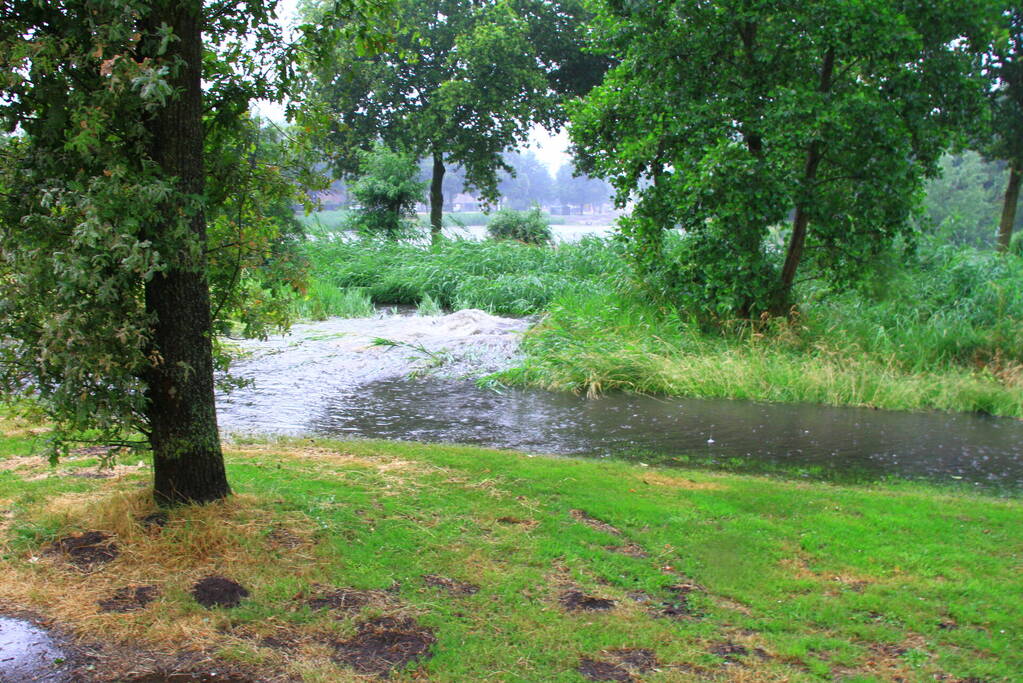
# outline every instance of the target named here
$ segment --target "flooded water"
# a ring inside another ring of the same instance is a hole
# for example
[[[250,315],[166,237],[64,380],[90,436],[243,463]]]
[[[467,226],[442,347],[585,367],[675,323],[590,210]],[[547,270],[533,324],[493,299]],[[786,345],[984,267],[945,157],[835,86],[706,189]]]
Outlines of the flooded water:
[[[26,620],[0,616],[0,682],[43,681],[54,682],[71,680],[65,666],[67,654],[53,637],[45,630]]]
[[[517,341],[526,323],[467,311],[439,318],[328,321],[298,328],[296,337],[252,343],[253,357],[239,366],[240,374],[256,380],[256,386],[221,399],[221,422],[226,431],[375,438],[471,444],[540,453],[598,457],[621,456],[652,462],[718,466],[757,471],[801,471],[810,476],[847,479],[915,478],[995,489],[1023,489],[1023,421],[964,414],[884,412],[875,410],[721,400],[675,399],[616,394],[594,399],[535,390],[493,390],[478,388],[471,379],[515,362]],[[406,346],[368,346],[375,330],[409,341]]]

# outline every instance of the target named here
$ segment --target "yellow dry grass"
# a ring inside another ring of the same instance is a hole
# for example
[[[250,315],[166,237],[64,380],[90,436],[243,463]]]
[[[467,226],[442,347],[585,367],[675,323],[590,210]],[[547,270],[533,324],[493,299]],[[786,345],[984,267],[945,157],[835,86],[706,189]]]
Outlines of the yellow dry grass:
[[[37,549],[10,560],[0,576],[0,602],[39,612],[72,628],[78,640],[126,646],[168,656],[191,652],[199,659],[234,649],[241,653],[238,658],[260,664],[260,668],[284,666],[288,657],[271,649],[257,648],[247,638],[231,633],[230,617],[220,612],[206,610],[187,597],[195,581],[210,575],[223,575],[240,583],[254,593],[260,592],[277,577],[288,576],[303,580],[321,565],[312,548],[314,529],[304,517],[261,509],[255,499],[242,495],[210,505],[185,507],[171,511],[163,528],[144,525],[140,520],[156,511],[149,488],[140,488],[132,480],[106,480],[99,492],[67,494],[51,499],[32,514],[59,526],[61,536],[93,529],[113,535],[120,554],[111,562],[91,570],[76,569],[61,553]],[[156,586],[160,595],[145,610],[123,613],[104,613],[98,604],[121,587]],[[279,542],[282,537],[287,541],[283,549]]]

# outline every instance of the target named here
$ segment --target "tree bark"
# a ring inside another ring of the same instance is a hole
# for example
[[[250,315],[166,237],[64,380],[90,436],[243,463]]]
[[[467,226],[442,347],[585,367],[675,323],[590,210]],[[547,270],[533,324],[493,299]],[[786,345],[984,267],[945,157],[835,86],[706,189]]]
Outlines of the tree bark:
[[[772,312],[777,315],[787,314],[791,300],[791,294],[796,275],[802,256],[809,225],[808,201],[822,156],[823,144],[820,139],[815,139],[808,145],[801,182],[801,195],[796,201],[792,232],[787,249],[779,286]],[[822,65],[818,92],[827,93],[831,87],[834,69],[835,53],[833,48],[829,48],[825,54]]]
[[[443,213],[443,178],[446,170],[443,161],[443,157],[441,152],[434,150],[433,155],[433,165],[430,194],[430,206],[431,240],[435,244],[440,240],[442,227]]]
[[[206,238],[205,216],[199,207],[188,206],[186,197],[199,197],[204,192],[202,62],[202,3],[162,1],[155,5],[150,20],[154,27],[166,22],[177,38],[169,43],[167,60],[180,59],[181,66],[171,80],[177,92],[147,123],[151,137],[150,154],[168,178],[175,178],[180,195],[169,203],[164,213],[170,221],[150,228],[154,240],[170,266],[145,285],[145,305],[154,320],[152,347],[156,359],[146,374],[147,411],[154,462],[154,494],[159,504],[203,503],[220,499],[230,495],[219,438],[214,399],[211,311],[204,253]],[[176,219],[187,220],[188,236],[176,234],[180,224]]]
[[[1013,161],[1010,165],[1010,173],[1003,203],[1003,208],[1000,221],[996,248],[998,252],[1006,253],[1009,249],[1015,222],[1021,182],[1022,171],[1019,163]]]

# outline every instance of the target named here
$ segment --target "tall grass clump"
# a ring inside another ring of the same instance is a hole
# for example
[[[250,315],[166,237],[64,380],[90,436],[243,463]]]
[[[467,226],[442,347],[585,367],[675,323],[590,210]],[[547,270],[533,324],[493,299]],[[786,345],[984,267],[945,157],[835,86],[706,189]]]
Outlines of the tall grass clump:
[[[338,288],[353,287],[365,288],[372,301],[379,304],[417,304],[427,296],[444,309],[480,308],[501,315],[529,315],[543,312],[556,297],[587,291],[613,291],[627,276],[624,262],[613,242],[594,238],[552,249],[540,249],[513,242],[479,242],[464,240],[446,241],[438,247],[373,239],[350,240],[323,238],[307,244],[307,254],[316,280],[325,281]]]
[[[905,264],[874,276],[871,284],[841,292],[807,291],[794,317],[754,321],[723,321],[711,330],[677,309],[656,305],[638,293],[621,290],[610,295],[599,291],[556,298],[543,321],[524,339],[525,363],[500,377],[504,382],[594,394],[615,390],[674,395],[865,406],[888,409],[969,411],[1023,417],[1023,259],[979,252],[925,247]]]
[[[339,287],[328,281],[314,279],[310,283],[304,296],[296,301],[296,312],[299,317],[315,320],[324,320],[331,317],[352,318],[373,316],[375,309],[372,301],[365,289],[350,287]]]

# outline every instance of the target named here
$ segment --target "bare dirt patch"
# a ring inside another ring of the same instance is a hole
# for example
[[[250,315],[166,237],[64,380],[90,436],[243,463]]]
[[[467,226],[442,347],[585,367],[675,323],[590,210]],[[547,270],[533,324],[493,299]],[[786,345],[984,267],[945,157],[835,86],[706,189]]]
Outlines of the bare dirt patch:
[[[355,612],[379,598],[379,594],[371,591],[362,591],[350,588],[339,588],[322,592],[307,600],[306,604],[312,609],[325,609],[346,612]]]
[[[615,600],[588,595],[578,590],[571,589],[563,592],[559,595],[559,602],[565,610],[574,612],[585,611],[608,611],[613,609],[615,605]]]
[[[301,536],[286,528],[278,526],[274,526],[267,535],[266,539],[269,546],[274,549],[282,549],[291,550],[305,545],[306,541]]]
[[[156,586],[146,585],[120,587],[108,598],[98,601],[98,606],[102,612],[117,612],[121,613],[142,610],[157,597],[160,591]]]
[[[594,681],[631,681],[635,680],[630,672],[626,669],[616,664],[608,662],[587,658],[582,658],[577,670],[584,678]]]
[[[192,589],[192,595],[199,604],[207,608],[220,607],[235,607],[239,605],[242,599],[250,595],[249,591],[238,583],[225,577],[213,575],[206,577],[195,583]]]
[[[675,619],[683,619],[694,618],[700,616],[699,612],[692,607],[689,602],[689,595],[697,590],[695,586],[688,584],[682,584],[673,586],[668,589],[669,595],[668,600],[662,602],[654,615]]]
[[[614,535],[621,536],[622,532],[614,526],[595,517],[594,517],[582,510],[574,509],[569,512],[572,518],[593,528]]]
[[[649,555],[644,548],[634,543],[631,543],[623,545],[611,545],[605,546],[606,550],[616,553],[639,559],[648,558]]]
[[[335,660],[348,665],[360,673],[387,676],[390,672],[427,657],[436,639],[432,632],[418,624],[413,618],[383,617],[361,623],[355,636],[335,644]]]
[[[68,564],[82,571],[94,571],[115,559],[120,554],[117,545],[111,539],[111,535],[100,531],[89,531],[75,536],[68,536],[55,541],[50,548],[49,553],[62,555]]]
[[[607,654],[618,662],[623,666],[640,673],[646,673],[657,668],[660,664],[653,650],[642,648],[620,648],[620,649],[607,650]]]
[[[737,644],[731,641],[725,641],[711,646],[707,651],[724,659],[727,664],[742,664],[742,658],[754,655],[761,660],[766,660],[771,657],[766,651],[758,647],[751,649],[742,645]]]
[[[429,586],[441,588],[456,596],[468,596],[477,593],[481,588],[477,585],[472,583],[459,581],[448,577],[437,575],[423,575],[423,581]]]

